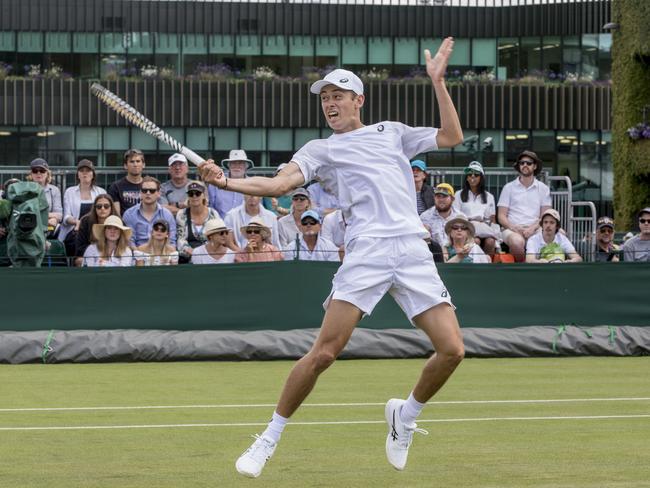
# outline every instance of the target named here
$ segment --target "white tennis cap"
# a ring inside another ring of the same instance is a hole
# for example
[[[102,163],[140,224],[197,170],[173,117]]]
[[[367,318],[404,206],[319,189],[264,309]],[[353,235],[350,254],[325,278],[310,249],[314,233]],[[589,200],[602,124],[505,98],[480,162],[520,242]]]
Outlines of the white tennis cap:
[[[320,91],[326,86],[331,84],[343,89],[352,91],[358,95],[363,95],[364,91],[363,88],[363,84],[360,78],[352,72],[344,69],[335,69],[328,74],[321,80],[317,81],[311,85],[310,89],[311,93],[320,94]]]

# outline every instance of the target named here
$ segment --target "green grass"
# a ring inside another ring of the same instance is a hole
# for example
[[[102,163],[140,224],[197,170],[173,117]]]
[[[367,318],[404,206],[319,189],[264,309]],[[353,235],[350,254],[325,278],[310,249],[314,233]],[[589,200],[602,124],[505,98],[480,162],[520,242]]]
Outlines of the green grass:
[[[383,402],[393,396],[407,396],[424,360],[339,361],[324,374],[307,403],[378,403],[364,406],[303,407],[292,419],[275,454],[259,480],[248,480],[236,474],[233,462],[251,442],[249,435],[263,430],[263,426],[224,426],[90,430],[0,430],[0,487],[222,487],[253,486],[276,487],[613,487],[649,487],[650,417],[583,419],[469,421],[476,418],[618,416],[650,415],[649,358],[560,358],[556,359],[467,359],[434,401],[454,401],[631,398],[637,400],[510,403],[439,403],[426,406],[420,420],[467,419],[462,421],[420,423],[431,435],[415,437],[406,471],[398,472],[389,467],[384,455],[385,426],[381,423],[325,425],[323,421],[383,421]],[[0,409],[58,407],[274,404],[293,362],[223,362],[0,366]],[[273,407],[195,408],[120,410],[0,411],[0,428],[12,427],[267,423]]]

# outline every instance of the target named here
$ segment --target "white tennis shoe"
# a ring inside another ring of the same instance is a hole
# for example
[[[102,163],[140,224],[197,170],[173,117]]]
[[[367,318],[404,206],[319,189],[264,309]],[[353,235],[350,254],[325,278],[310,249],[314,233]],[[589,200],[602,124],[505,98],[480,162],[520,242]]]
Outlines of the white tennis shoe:
[[[270,439],[262,436],[254,435],[255,441],[236,461],[236,468],[239,473],[248,477],[255,478],[260,475],[266,463],[272,456],[276,448],[277,444]]]
[[[385,409],[385,417],[388,424],[388,433],[386,441],[386,454],[389,462],[396,470],[402,470],[405,468],[408,456],[408,451],[412,441],[413,433],[417,432],[428,436],[428,431],[422,429],[418,429],[416,424],[407,425],[402,422],[400,416],[401,408],[407,401],[399,399],[390,399],[387,403]]]

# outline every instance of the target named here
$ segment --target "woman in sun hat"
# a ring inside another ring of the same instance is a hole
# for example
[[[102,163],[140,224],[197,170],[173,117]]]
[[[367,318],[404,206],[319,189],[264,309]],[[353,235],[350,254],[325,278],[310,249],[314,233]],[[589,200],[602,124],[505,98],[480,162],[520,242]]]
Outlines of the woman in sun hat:
[[[207,222],[203,229],[204,238],[207,239],[206,243],[196,248],[193,253],[191,259],[191,264],[229,264],[235,262],[235,252],[239,249],[235,246],[232,234],[232,230],[227,227],[221,218],[215,217]]]
[[[92,232],[95,242],[88,246],[84,254],[84,265],[90,267],[108,267],[133,266],[133,254],[128,245],[132,232],[130,228],[124,225],[121,219],[115,215],[110,215],[105,219],[103,224],[95,223],[92,228]]]
[[[496,209],[494,196],[486,190],[485,172],[481,164],[477,161],[472,161],[464,170],[465,178],[463,182],[463,187],[453,204],[457,211],[467,216],[475,228],[475,238],[485,252],[490,256],[494,255],[496,246],[500,233],[496,224]]]
[[[450,243],[443,248],[443,252],[445,256],[445,262],[452,263],[490,263],[491,260],[474,241],[475,233],[474,225],[467,219],[461,216],[450,219],[444,227]]]
[[[241,227],[241,233],[246,236],[247,242],[242,252],[238,253],[234,262],[259,262],[278,261],[283,260],[283,255],[276,247],[271,244],[271,229],[265,225],[264,221],[258,217],[253,217],[247,225]]]

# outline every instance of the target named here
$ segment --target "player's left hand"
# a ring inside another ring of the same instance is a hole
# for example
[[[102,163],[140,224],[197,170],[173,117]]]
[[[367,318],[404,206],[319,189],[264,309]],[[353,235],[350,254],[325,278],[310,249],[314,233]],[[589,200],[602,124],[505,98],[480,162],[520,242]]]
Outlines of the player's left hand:
[[[431,52],[427,49],[424,50],[427,74],[429,75],[433,82],[440,81],[444,81],[444,79],[449,60],[453,51],[454,41],[452,37],[446,37],[443,41],[435,56],[431,57]]]
[[[211,184],[219,188],[223,188],[226,183],[226,179],[222,169],[215,164],[214,160],[209,159],[203,164],[199,167],[199,172],[203,181],[208,184]]]

